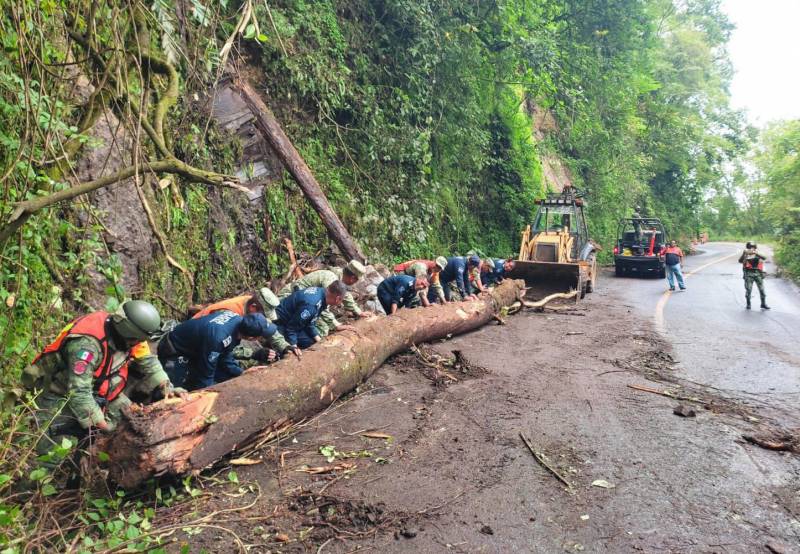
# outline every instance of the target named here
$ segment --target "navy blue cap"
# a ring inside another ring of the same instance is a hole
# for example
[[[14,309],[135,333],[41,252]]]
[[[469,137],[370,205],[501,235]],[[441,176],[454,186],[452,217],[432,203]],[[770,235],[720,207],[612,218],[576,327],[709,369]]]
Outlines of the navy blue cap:
[[[239,331],[241,335],[248,337],[268,337],[273,335],[275,331],[275,327],[274,324],[270,323],[262,313],[252,313],[244,316],[240,324]]]

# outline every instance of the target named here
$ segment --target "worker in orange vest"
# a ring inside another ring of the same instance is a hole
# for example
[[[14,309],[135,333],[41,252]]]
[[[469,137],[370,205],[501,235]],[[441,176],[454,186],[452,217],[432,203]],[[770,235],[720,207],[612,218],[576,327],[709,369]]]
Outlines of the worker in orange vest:
[[[225,310],[231,311],[241,316],[247,315],[249,313],[264,313],[265,317],[272,322],[276,317],[275,310],[279,304],[279,299],[268,287],[262,287],[253,294],[246,294],[223,300],[206,306],[192,316],[192,319],[197,319],[218,311]]]

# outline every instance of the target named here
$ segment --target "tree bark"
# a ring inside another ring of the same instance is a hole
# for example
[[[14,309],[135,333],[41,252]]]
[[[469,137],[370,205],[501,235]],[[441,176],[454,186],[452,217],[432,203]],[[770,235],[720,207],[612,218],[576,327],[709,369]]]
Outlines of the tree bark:
[[[348,259],[356,259],[363,262],[364,257],[357,245],[329,203],[323,191],[309,168],[295,148],[270,109],[248,83],[237,79],[232,83],[232,87],[239,93],[255,118],[255,125],[276,153],[286,168],[296,181],[311,205],[318,214],[333,240]]]
[[[189,401],[170,399],[127,414],[117,431],[100,439],[95,448],[110,455],[110,477],[123,487],[135,487],[154,475],[171,474],[175,475],[201,470],[230,453],[251,443],[266,429],[315,415],[368,377],[390,356],[417,344],[471,331],[489,322],[500,309],[518,300],[524,282],[509,279],[478,300],[414,309],[403,309],[393,316],[356,321],[354,331],[339,331],[304,352],[301,360],[290,356],[272,365],[253,369],[237,378],[192,394]]]

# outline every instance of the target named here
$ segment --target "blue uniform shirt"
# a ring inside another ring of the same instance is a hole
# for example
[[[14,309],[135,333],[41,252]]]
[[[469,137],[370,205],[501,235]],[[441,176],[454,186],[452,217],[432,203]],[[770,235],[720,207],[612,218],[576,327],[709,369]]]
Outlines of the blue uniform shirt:
[[[444,289],[446,297],[449,301],[450,297],[449,286],[450,282],[455,281],[458,291],[464,298],[472,293],[472,288],[466,275],[467,269],[467,260],[463,257],[450,257],[446,266],[440,273],[440,281]]]
[[[232,351],[240,342],[238,329],[243,317],[224,309],[200,318],[187,320],[176,327],[169,334],[169,339],[178,355],[189,359],[190,363],[189,373],[186,379],[185,388],[191,390],[210,386],[216,383],[241,375],[242,369],[232,355]]]
[[[379,285],[377,289],[377,293],[382,300],[385,299],[389,306],[394,303],[399,307],[405,306],[411,302],[417,293],[414,287],[415,277],[403,274],[391,276],[383,280]]]
[[[481,272],[481,282],[485,285],[491,285],[499,283],[503,281],[505,277],[505,271],[504,267],[505,259],[493,259],[493,268]]]
[[[298,346],[298,334],[305,330],[312,337],[320,336],[315,324],[320,313],[326,309],[325,289],[320,287],[310,287],[305,289],[298,290],[282,300],[276,310],[277,316],[276,324],[280,327],[285,339],[293,346]]]

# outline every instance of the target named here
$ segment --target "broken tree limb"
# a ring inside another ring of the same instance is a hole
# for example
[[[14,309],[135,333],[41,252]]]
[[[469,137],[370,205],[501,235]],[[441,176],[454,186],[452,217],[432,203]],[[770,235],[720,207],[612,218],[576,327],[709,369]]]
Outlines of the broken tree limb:
[[[533,302],[521,300],[522,305],[528,308],[541,308],[550,302],[556,299],[566,299],[575,298],[577,295],[577,291],[573,291],[568,293],[555,293],[548,296],[538,301]]]
[[[770,436],[768,437],[762,437],[745,434],[741,437],[748,442],[768,450],[779,451],[796,452],[800,451],[800,440],[796,437],[788,435],[777,437]]]
[[[303,272],[298,263],[294,249],[293,244],[291,240],[285,237],[284,242],[290,261],[290,269],[286,277],[286,281],[298,279],[303,276]]]
[[[517,301],[522,281],[508,280],[477,300],[413,309],[404,309],[389,317],[375,317],[354,322],[353,329],[336,332],[304,352],[301,360],[291,355],[272,365],[249,370],[240,377],[192,394],[190,400],[184,402],[164,401],[127,414],[114,434],[98,441],[97,449],[110,455],[109,469],[112,480],[125,487],[135,487],[154,475],[184,473],[201,470],[233,451],[249,445],[267,429],[315,415],[362,382],[390,356],[418,344],[474,330],[487,323],[503,307]]]
[[[255,125],[273,149],[286,168],[298,184],[308,201],[319,215],[331,238],[348,259],[356,259],[363,262],[365,258],[334,210],[329,203],[322,189],[307,165],[295,148],[270,109],[247,82],[236,79],[232,84],[233,89],[237,91],[254,116]]]
[[[675,394],[668,391],[664,391],[640,385],[632,384],[628,384],[627,386],[632,389],[655,394],[678,400],[694,402],[705,406],[710,404],[708,402],[696,397],[689,397]]]
[[[518,434],[537,462],[554,476],[561,482],[566,485],[569,490],[572,491],[572,484],[548,463],[544,455],[536,451],[532,444],[522,432]]]

